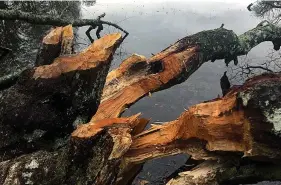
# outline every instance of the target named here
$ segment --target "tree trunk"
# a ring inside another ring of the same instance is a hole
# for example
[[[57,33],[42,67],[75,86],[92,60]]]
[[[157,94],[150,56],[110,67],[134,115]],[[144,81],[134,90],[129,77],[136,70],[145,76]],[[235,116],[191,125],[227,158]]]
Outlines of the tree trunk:
[[[9,157],[34,150],[50,144],[49,140],[63,138],[68,135],[73,131],[75,124],[88,122],[90,116],[95,113],[99,104],[101,94],[114,52],[119,45],[122,38],[120,34],[110,34],[98,40],[81,53],[69,56],[62,56],[55,59],[52,64],[37,67],[25,70],[21,75],[15,85],[8,89],[3,91],[0,100],[1,107],[0,108],[0,145],[2,156]]]
[[[236,86],[224,97],[192,106],[177,119],[177,120],[154,126],[150,129],[136,136],[130,149],[127,154],[128,160],[132,162],[141,162],[156,157],[175,154],[184,152],[189,154],[195,159],[207,159],[215,157],[216,152],[234,152],[241,153],[244,157],[248,157],[252,159],[264,161],[275,161],[281,158],[280,131],[280,124],[279,120],[281,104],[279,101],[281,84],[281,75],[277,74],[265,74],[248,80],[243,86]]]
[[[6,185],[23,184],[45,184],[60,185],[93,184],[97,185],[114,184],[118,173],[121,160],[124,154],[129,148],[132,142],[131,135],[143,125],[147,123],[147,120],[138,118],[139,114],[128,118],[120,118],[104,120],[98,123],[93,127],[91,129],[91,125],[81,125],[72,135],[68,145],[53,152],[40,151],[30,154],[15,158],[16,159],[5,161],[0,163],[0,184]],[[106,125],[112,125],[107,127]]]
[[[139,55],[134,55],[126,60],[106,77],[113,54],[123,39],[120,34],[107,35],[95,42],[80,54],[71,55],[72,35],[69,25],[66,32],[59,32],[62,38],[60,53],[68,54],[55,59],[50,64],[29,69],[23,72],[14,86],[3,91],[0,98],[0,138],[1,158],[0,183],[5,185],[24,184],[127,184],[139,170],[143,162],[154,158],[181,153],[187,153],[197,160],[208,160],[180,177],[173,179],[168,183],[181,182],[188,184],[218,184],[226,182],[226,178],[231,176],[237,181],[243,174],[247,178],[253,176],[260,176],[260,180],[279,180],[281,176],[278,170],[272,175],[273,170],[279,168],[278,162],[281,156],[280,133],[280,104],[281,74],[267,74],[255,77],[241,86],[235,86],[223,97],[195,105],[185,112],[176,120],[160,125],[153,125],[148,131],[143,131],[149,120],[139,118],[139,114],[126,118],[118,118],[124,109],[146,95],[167,88],[184,81],[206,61],[225,58],[226,65],[231,60],[237,61],[237,56],[246,54],[251,48],[264,41],[272,41],[276,50],[280,47],[280,28],[268,23],[261,25],[237,37],[232,31],[221,28],[205,31],[186,37],[149,59]],[[268,166],[268,172],[264,174],[260,166],[261,162]],[[88,124],[78,124],[86,123],[91,115],[95,115]],[[239,165],[227,162],[235,159]],[[243,163],[246,158],[250,165]],[[275,166],[269,166],[273,161]],[[48,60],[40,60],[44,63]],[[100,98],[102,102],[99,107]],[[67,39],[64,43],[63,38]]]
[[[206,161],[200,164],[189,171],[182,172],[175,178],[170,180],[166,185],[188,185],[186,184],[195,185],[213,185],[222,184],[229,185],[246,184],[250,184],[257,183],[261,181],[281,180],[281,171],[280,164],[266,163],[257,163],[247,160],[240,160],[236,157],[230,158],[226,159],[221,159],[221,161]]]
[[[266,41],[272,41],[275,49],[279,49],[281,42],[280,32],[281,28],[266,22],[263,22],[253,29],[248,31],[238,37],[233,31],[222,28],[204,31],[186,37],[178,41],[169,47],[149,59],[139,55],[134,55],[127,59],[115,70],[110,73],[107,78],[100,106],[96,114],[92,119],[93,121],[120,116],[125,109],[143,97],[151,93],[162,90],[183,82],[188,79],[190,75],[194,73],[202,64],[210,60],[214,61],[217,59],[224,59],[227,65],[232,60],[237,63],[237,56],[246,54],[254,47],[260,43]]]

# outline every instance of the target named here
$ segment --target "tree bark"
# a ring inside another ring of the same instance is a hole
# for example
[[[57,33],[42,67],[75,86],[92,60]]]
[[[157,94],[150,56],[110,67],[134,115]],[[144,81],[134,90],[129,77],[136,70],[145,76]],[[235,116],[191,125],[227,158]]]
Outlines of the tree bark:
[[[106,15],[104,14],[95,19],[77,19],[73,20],[63,19],[61,17],[57,17],[46,15],[36,15],[18,10],[8,10],[0,9],[0,19],[5,20],[19,20],[27,22],[33,24],[45,25],[62,26],[70,25],[70,24],[74,27],[91,26],[93,27],[104,24],[115,27],[116,28],[124,32],[126,34],[125,38],[129,33],[128,32],[116,24],[106,21],[100,19]]]
[[[234,87],[225,97],[195,105],[181,115],[177,120],[165,123],[163,125],[152,126],[152,128],[134,137],[133,143],[130,149],[126,155],[128,161],[136,163],[148,160],[156,157],[181,153],[187,153],[197,160],[216,158],[217,152],[231,152],[240,153],[245,157],[262,161],[275,161],[281,158],[280,147],[280,125],[279,118],[281,105],[279,101],[280,94],[281,74],[265,74],[248,80],[243,86]]]
[[[281,176],[280,175],[281,171],[280,164],[266,163],[258,163],[251,161],[237,159],[237,156],[232,158],[226,159],[220,161],[216,161],[212,160],[203,162],[189,171],[182,172],[176,177],[170,180],[166,185],[184,185],[188,184],[193,185],[213,185],[222,184],[229,185],[246,184],[250,184],[257,183],[263,181],[276,181],[281,180]]]
[[[134,55],[124,61],[119,67],[108,75],[102,97],[101,104],[96,114],[92,119],[93,121],[120,116],[125,109],[129,107],[143,97],[151,93],[162,90],[183,82],[188,79],[190,75],[194,73],[202,64],[210,60],[214,61],[217,59],[225,59],[226,64],[233,60],[237,63],[237,56],[244,55],[248,53],[252,48],[264,41],[272,41],[275,49],[279,49],[281,42],[281,28],[267,22],[262,22],[255,28],[246,32],[238,37],[232,30],[221,28],[211,30],[203,31],[190,36],[185,37],[149,59],[139,55]]]
[[[96,124],[100,126],[91,127],[91,125],[82,125],[73,133],[67,146],[53,152],[40,151],[19,157],[12,160],[5,161],[0,163],[0,183],[4,185],[39,184],[67,185],[74,184],[72,185],[79,184],[83,185],[92,184],[99,185],[114,184],[119,170],[119,166],[123,155],[129,148],[132,141],[131,134],[143,124],[147,123],[148,120],[140,119],[138,114],[128,118],[120,118],[104,120]]]
[[[63,138],[70,134],[77,123],[85,123],[96,111],[100,101],[101,94],[114,52],[119,45],[122,38],[120,34],[110,34],[98,40],[81,53],[69,56],[62,56],[55,59],[52,64],[37,67],[25,70],[21,75],[15,85],[8,89],[3,91],[0,98],[0,118],[0,141],[1,155],[7,158],[39,149],[42,147],[47,149],[51,142],[48,141]]]
[[[268,23],[262,24],[238,37],[232,31],[221,28],[200,32],[194,35],[186,37],[149,59],[139,55],[134,55],[123,62],[118,69],[113,71],[106,77],[113,54],[123,39],[120,34],[113,34],[105,36],[94,43],[87,49],[79,54],[62,56],[57,58],[50,64],[29,69],[22,73],[17,83],[9,89],[4,90],[0,98],[1,105],[0,110],[0,144],[2,161],[0,165],[0,182],[6,185],[11,184],[126,184],[134,177],[140,166],[135,166],[154,158],[181,153],[187,153],[197,160],[214,160],[205,162],[208,166],[205,182],[220,183],[226,181],[220,177],[234,169],[223,162],[236,158],[241,163],[241,157],[252,160],[253,168],[259,170],[257,161],[261,161],[268,165],[272,162],[276,162],[281,158],[280,131],[280,105],[281,74],[267,74],[259,76],[247,81],[243,86],[235,86],[226,96],[193,106],[185,112],[176,120],[160,125],[153,125],[151,129],[143,131],[148,122],[137,115],[127,118],[118,118],[125,108],[145,95],[167,88],[184,81],[206,61],[225,58],[226,65],[232,59],[236,64],[238,55],[246,54],[251,48],[264,41],[272,41],[275,49],[279,49],[281,40],[278,36],[281,29]],[[241,173],[249,176],[252,174],[243,170],[249,168],[243,164],[232,175],[238,178]],[[192,169],[188,174],[187,179],[195,176],[193,184],[197,182],[196,170]],[[279,172],[273,175],[261,177],[261,179],[280,179]],[[84,123],[95,113],[90,123],[81,125],[76,123]],[[75,127],[78,127],[71,135],[70,139],[66,139]],[[206,169],[203,162],[198,168]],[[102,87],[106,84],[101,98]],[[69,51],[67,46],[63,51]],[[223,170],[218,172],[219,167]],[[102,102],[99,107],[100,98]]]

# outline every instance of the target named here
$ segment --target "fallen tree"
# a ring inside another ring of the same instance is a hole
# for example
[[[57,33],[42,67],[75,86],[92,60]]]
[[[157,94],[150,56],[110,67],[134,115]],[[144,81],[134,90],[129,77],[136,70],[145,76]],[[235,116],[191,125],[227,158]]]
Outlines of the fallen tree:
[[[45,25],[60,26],[65,26],[70,24],[74,27],[90,26],[90,31],[95,28],[98,27],[102,26],[103,24],[107,25],[112,26],[124,32],[125,33],[125,37],[123,39],[129,34],[128,32],[116,24],[107,21],[101,20],[105,15],[105,13],[99,16],[95,19],[77,19],[73,20],[63,19],[60,17],[56,17],[48,15],[36,15],[31,13],[25,12],[18,10],[8,10],[0,9],[0,19],[3,20],[19,20],[27,22],[33,24]],[[103,29],[98,29],[96,33],[99,38],[100,31]]]
[[[224,97],[192,106],[176,120],[152,127],[152,128],[135,136],[131,147],[127,154],[129,161],[138,162],[159,156],[175,154],[185,152],[189,153],[195,159],[206,159],[215,158],[214,154],[209,152],[215,151],[228,152],[237,152],[246,157],[263,161],[275,161],[281,157],[280,148],[280,126],[279,118],[280,114],[279,110],[281,105],[278,100],[280,96],[279,88],[281,87],[281,75],[270,74],[266,74],[249,79],[244,85],[235,87]],[[200,145],[196,146],[197,150],[194,147],[195,138],[201,141]]]
[[[25,70],[20,76],[15,85],[1,92],[0,103],[1,104],[0,111],[0,146],[2,155],[6,158],[23,153],[49,145],[48,140],[63,138],[72,132],[76,123],[84,123],[88,121],[91,115],[95,114],[99,103],[101,94],[114,52],[121,42],[122,36],[118,33],[105,36],[80,53],[68,56],[64,55],[55,59],[52,64],[40,66]],[[61,30],[73,29],[70,25]],[[67,44],[62,41],[62,48]],[[48,63],[44,59],[42,63]],[[61,52],[65,52],[64,48]]]
[[[28,23],[34,24],[45,25],[59,26],[61,27],[69,25],[76,27],[89,26],[88,31],[87,29],[86,34],[91,42],[95,40],[91,37],[90,33],[92,30],[97,28],[96,33],[97,38],[100,38],[100,34],[103,29],[103,25],[107,25],[112,26],[126,34],[122,38],[122,42],[129,34],[128,32],[118,25],[111,22],[102,20],[106,14],[104,13],[100,15],[95,19],[80,19],[70,20],[63,18],[59,16],[45,15],[38,15],[26,12],[19,10],[12,10],[0,9],[0,20],[15,20],[24,21]],[[38,54],[42,56],[37,56],[37,60],[35,62],[35,66],[44,65],[44,63],[40,63],[42,59],[41,57],[46,58],[44,60],[49,61],[45,63],[46,64],[50,64],[53,60],[55,58],[61,53],[61,55],[70,54],[72,53],[72,51],[64,52],[60,52],[61,46],[60,44],[61,38],[57,37],[62,30],[55,29],[57,33],[51,33],[44,38],[38,53]],[[17,80],[19,76],[26,68],[31,68],[28,66],[25,68],[14,71],[7,75],[0,77],[0,89],[3,89],[9,87],[14,84]],[[0,60],[6,56],[10,52],[11,52],[9,48],[0,47],[0,51],[4,51],[3,52],[0,57]],[[72,42],[73,42],[73,38],[69,38]],[[45,48],[49,46],[51,48]]]
[[[92,122],[106,118],[116,117],[120,116],[123,111],[141,98],[151,93],[165,89],[177,84],[181,83],[186,80],[204,63],[210,60],[213,62],[218,59],[224,59],[226,64],[233,60],[236,64],[238,61],[237,56],[246,55],[252,48],[265,41],[272,41],[275,50],[279,50],[281,42],[281,28],[268,22],[263,21],[254,28],[239,36],[236,35],[233,31],[222,28],[204,31],[186,37],[178,41],[169,47],[149,59],[139,55],[134,55],[126,60],[115,70],[109,73],[103,93],[101,103],[97,112],[92,119]]]
[[[137,115],[127,118],[112,118],[79,126],[72,134],[68,146],[54,152],[46,152],[40,151],[0,163],[3,171],[0,175],[5,180],[5,184],[33,182],[44,179],[45,184],[75,184],[80,183],[85,184],[89,183],[96,184],[111,184],[115,182],[120,166],[124,166],[124,161],[138,163],[153,158],[168,155],[172,155],[180,152],[187,153],[197,160],[207,160],[189,171],[180,173],[179,177],[171,180],[168,184],[216,184],[244,182],[255,182],[259,180],[280,180],[280,166],[277,162],[280,157],[280,129],[275,121],[281,116],[278,112],[281,105],[279,101],[280,97],[281,75],[266,74],[254,78],[248,81],[242,86],[234,87],[225,97],[195,105],[185,112],[176,120],[160,126],[155,126],[147,131],[138,134],[138,130],[147,124],[147,120],[141,119]],[[48,168],[47,173],[40,172],[41,168]]]
[[[149,59],[139,55],[134,55],[126,60],[115,70],[106,75],[115,50],[123,40],[121,34],[106,35],[78,54],[64,55],[54,59],[51,64],[44,52],[58,52],[50,47],[41,47],[42,52],[37,55],[40,61],[37,65],[48,64],[23,71],[15,85],[3,91],[0,100],[1,105],[0,112],[0,146],[1,150],[0,177],[0,184],[128,184],[137,173],[143,162],[154,158],[181,153],[190,154],[194,160],[207,160],[170,181],[169,184],[182,183],[220,184],[230,180],[240,180],[243,173],[244,180],[259,176],[259,180],[280,180],[279,173],[269,175],[275,169],[279,169],[280,149],[280,105],[281,74],[265,74],[249,80],[242,86],[236,86],[222,98],[195,105],[181,115],[177,120],[160,125],[153,125],[148,131],[143,131],[149,121],[136,115],[126,118],[118,118],[125,108],[147,94],[168,88],[184,81],[206,61],[224,58],[227,65],[232,59],[236,63],[237,56],[245,54],[253,47],[264,41],[272,41],[276,50],[280,48],[280,28],[268,23],[262,24],[240,36],[236,36],[232,31],[221,28],[200,32],[182,39]],[[50,40],[55,39],[54,45],[61,45],[60,52],[71,53],[71,26],[50,31]],[[267,173],[262,173],[261,162],[267,165]],[[56,33],[62,36],[62,40],[56,40]],[[88,121],[93,114],[94,116],[89,123],[79,125]],[[233,158],[238,163],[229,163]],[[245,159],[249,160],[248,164],[243,163]],[[238,179],[225,179],[231,177]]]

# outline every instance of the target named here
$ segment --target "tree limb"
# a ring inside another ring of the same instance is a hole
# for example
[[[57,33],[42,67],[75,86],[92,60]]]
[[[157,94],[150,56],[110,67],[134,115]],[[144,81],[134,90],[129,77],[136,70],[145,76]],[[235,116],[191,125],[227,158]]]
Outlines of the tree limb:
[[[244,184],[252,184],[257,183],[263,181],[276,181],[281,180],[281,171],[280,164],[264,163],[256,163],[252,161],[247,163],[240,159],[236,157],[232,157],[231,159],[222,159],[219,161],[206,161],[198,165],[192,169],[188,171],[182,172],[176,177],[168,182],[167,185],[192,184],[201,185],[225,184],[229,185]]]
[[[92,119],[93,121],[108,118],[120,116],[124,110],[137,101],[150,93],[162,90],[183,82],[188,79],[190,75],[194,73],[204,63],[210,60],[224,59],[227,66],[231,60],[238,62],[237,57],[241,55],[245,55],[253,48],[259,44],[266,41],[272,41],[275,49],[279,49],[281,42],[281,28],[266,21],[263,21],[254,28],[241,35],[237,36],[232,30],[228,30],[224,28],[203,31],[186,37],[178,41],[149,59],[136,54],[123,61],[119,68],[110,72],[107,78],[100,106],[96,114]]]
[[[27,22],[33,24],[46,25],[61,26],[65,26],[70,24],[74,27],[90,26],[94,27],[103,25],[104,24],[115,27],[116,28],[124,32],[126,37],[129,33],[125,30],[116,24],[106,21],[100,20],[106,15],[104,14],[103,14],[97,17],[99,18],[93,19],[81,19],[71,20],[63,19],[59,16],[57,17],[45,15],[37,15],[25,12],[23,12],[19,10],[5,10],[1,9],[0,12],[0,19],[5,20],[19,20]]]
[[[214,152],[234,152],[253,159],[273,162],[281,158],[280,145],[281,138],[279,134],[281,131],[279,126],[280,122],[276,120],[280,114],[278,111],[281,107],[281,102],[277,101],[281,95],[280,91],[278,90],[281,86],[281,74],[264,74],[251,79],[241,86],[236,86],[224,97],[192,106],[176,120],[152,127],[152,128],[134,137],[133,144],[128,152],[126,161],[136,163],[145,161],[157,157],[182,153],[186,153],[199,160],[213,158],[219,154]],[[202,141],[201,145],[195,145],[194,138]],[[272,100],[269,97],[275,96]]]
[[[122,37],[120,33],[107,35],[96,41],[83,51],[75,55],[58,57],[50,64],[28,69],[22,72],[16,84],[2,92],[0,98],[0,118],[1,116],[0,125],[0,157],[4,152],[15,151],[10,157],[27,152],[31,149],[37,150],[45,145],[40,141],[44,141],[46,136],[50,140],[54,140],[57,138],[65,139],[73,130],[77,122],[79,124],[87,122],[96,111],[100,101],[101,94],[114,52],[120,44]],[[71,25],[66,27],[67,30],[72,29]],[[53,146],[54,142],[49,142],[49,145]],[[30,143],[33,147],[27,147]]]

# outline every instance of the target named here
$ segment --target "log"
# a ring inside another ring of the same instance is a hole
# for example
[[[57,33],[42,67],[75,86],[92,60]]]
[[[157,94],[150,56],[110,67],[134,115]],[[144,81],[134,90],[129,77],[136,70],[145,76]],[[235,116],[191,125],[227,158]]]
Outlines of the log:
[[[188,79],[190,75],[194,73],[202,64],[210,60],[213,62],[217,59],[224,59],[227,66],[232,59],[236,65],[238,61],[236,56],[245,55],[254,47],[264,41],[272,41],[276,50],[280,48],[281,40],[280,34],[281,28],[270,23],[266,22],[262,22],[256,27],[250,30],[241,35],[237,36],[233,31],[222,28],[204,31],[186,37],[180,40],[149,59],[139,55],[133,55],[122,63],[119,68],[113,71],[108,75],[102,97],[101,104],[97,112],[91,120],[96,121],[106,118],[118,117],[123,113],[125,109],[129,107],[143,97],[151,93],[162,90],[183,82]]]
[[[131,135],[138,127],[147,122],[147,120],[139,118],[139,115],[135,115],[127,118],[110,119],[99,122],[94,126],[92,125],[82,125],[78,127],[76,131],[72,133],[71,137],[67,146],[53,152],[40,151],[18,157],[14,159],[6,161],[0,163],[0,184],[7,185],[11,185],[16,184],[20,185],[29,184],[51,184],[55,185],[64,184],[80,184],[82,185],[93,184],[97,185],[112,184],[116,181],[116,177],[118,173],[120,162],[124,154],[129,148],[132,142]]]
[[[137,135],[133,139],[133,143],[126,155],[126,161],[130,163],[140,163],[154,158],[181,153],[187,153],[197,160],[204,160],[217,159],[221,152],[227,152],[239,154],[242,157],[258,161],[275,162],[281,158],[280,116],[281,74],[264,74],[248,80],[243,86],[234,86],[226,96],[192,106],[176,120],[159,125],[152,126],[152,128]]]
[[[99,16],[95,19],[79,19],[71,20],[62,18],[58,16],[46,15],[36,15],[28,12],[24,12],[19,10],[10,10],[0,9],[0,19],[3,20],[18,20],[27,22],[32,24],[45,25],[62,26],[71,25],[75,27],[89,26],[94,27],[100,26],[104,24],[107,25],[112,26],[121,31],[125,33],[125,35],[122,40],[127,37],[129,33],[125,30],[116,24],[106,21],[100,19],[104,17],[105,17],[105,13]]]
[[[3,91],[0,100],[1,107],[0,108],[0,141],[1,155],[8,158],[43,148],[52,148],[55,140],[58,138],[65,138],[72,132],[76,123],[85,123],[96,111],[100,101],[101,94],[114,52],[119,45],[122,38],[120,33],[107,35],[96,41],[85,50],[78,54],[69,56],[63,56],[56,58],[52,64],[37,67],[24,71],[15,85],[8,89]]]
[[[218,162],[213,160],[204,162],[195,167],[189,171],[182,172],[176,177],[170,180],[166,185],[184,185],[189,184],[204,185],[225,184],[229,185],[246,184],[252,184],[257,183],[263,181],[276,181],[281,180],[280,172],[281,172],[280,164],[266,163],[255,163],[248,161],[242,161],[234,157],[232,159],[224,160]]]

